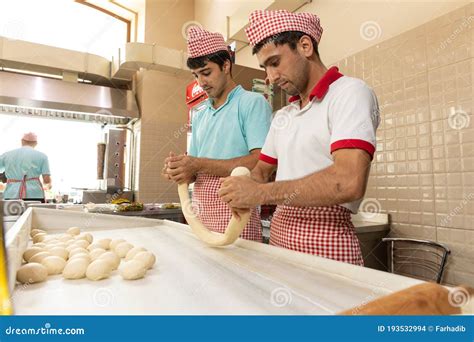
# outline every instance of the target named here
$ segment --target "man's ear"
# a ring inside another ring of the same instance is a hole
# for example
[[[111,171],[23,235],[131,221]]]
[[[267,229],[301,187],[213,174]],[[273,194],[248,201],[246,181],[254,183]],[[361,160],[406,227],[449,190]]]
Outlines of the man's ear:
[[[231,66],[231,62],[229,60],[225,60],[223,67],[223,69],[225,73],[226,74],[230,74]]]
[[[306,35],[303,35],[299,40],[298,45],[298,49],[302,55],[308,58],[312,56],[314,52],[314,48],[310,37]]]

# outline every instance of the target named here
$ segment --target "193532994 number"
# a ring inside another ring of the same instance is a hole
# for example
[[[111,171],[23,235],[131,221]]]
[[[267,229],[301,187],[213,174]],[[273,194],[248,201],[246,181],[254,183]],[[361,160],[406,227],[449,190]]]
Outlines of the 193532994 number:
[[[400,332],[404,333],[419,332],[425,332],[427,331],[427,327],[423,325],[412,325],[414,326],[408,325],[381,325],[377,326],[377,331],[380,332]]]

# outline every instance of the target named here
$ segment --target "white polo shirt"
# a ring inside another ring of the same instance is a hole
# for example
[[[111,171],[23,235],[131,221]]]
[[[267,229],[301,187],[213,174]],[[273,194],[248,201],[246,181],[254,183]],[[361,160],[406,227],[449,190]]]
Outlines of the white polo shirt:
[[[276,181],[292,180],[301,178],[326,168],[333,164],[332,152],[339,149],[354,148],[365,150],[372,158],[375,151],[376,141],[376,132],[379,122],[379,111],[376,96],[366,83],[359,79],[343,76],[336,67],[331,67],[312,90],[309,102],[304,108],[300,108],[300,102],[297,96],[290,98],[290,104],[276,112],[259,159],[270,164],[278,165],[276,177]],[[362,200],[341,204],[355,214]]]

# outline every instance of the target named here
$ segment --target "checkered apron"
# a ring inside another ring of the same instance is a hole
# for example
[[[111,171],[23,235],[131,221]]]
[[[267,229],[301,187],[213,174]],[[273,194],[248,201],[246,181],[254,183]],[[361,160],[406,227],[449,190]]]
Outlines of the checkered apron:
[[[363,261],[358,239],[355,233],[355,229],[351,221],[351,213],[349,209],[337,205],[328,207],[294,207],[281,205],[277,207],[271,222],[270,237],[270,244],[288,249],[362,266],[363,266]]]
[[[194,209],[203,224],[210,230],[221,233],[224,233],[232,215],[229,206],[217,195],[220,188],[220,177],[212,175],[203,174],[199,174],[194,184],[193,196],[192,200]],[[250,220],[244,229],[240,237],[244,239],[262,242],[262,231],[260,217],[256,209],[252,209]]]

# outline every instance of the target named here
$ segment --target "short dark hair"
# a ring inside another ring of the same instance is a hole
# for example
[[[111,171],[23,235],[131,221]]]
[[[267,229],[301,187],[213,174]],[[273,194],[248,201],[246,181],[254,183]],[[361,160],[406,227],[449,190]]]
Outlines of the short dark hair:
[[[221,71],[223,68],[223,66],[226,60],[229,60],[231,67],[230,71],[232,72],[232,61],[231,56],[228,51],[222,50],[212,54],[193,58],[187,58],[187,64],[188,68],[193,69],[201,68],[205,66],[208,62],[212,62],[219,65]]]
[[[315,53],[319,58],[318,45],[315,39],[307,34],[303,32],[299,31],[284,31],[286,32],[279,33],[266,38],[254,46],[252,52],[253,55],[257,54],[261,49],[265,45],[271,43],[275,44],[276,46],[281,45],[288,44],[291,49],[295,50],[298,42],[302,36],[306,35],[306,36],[310,37]]]

